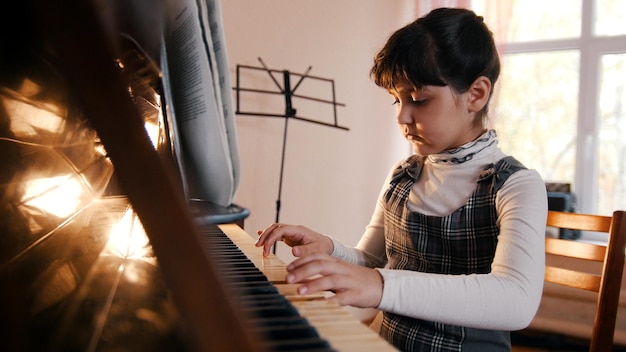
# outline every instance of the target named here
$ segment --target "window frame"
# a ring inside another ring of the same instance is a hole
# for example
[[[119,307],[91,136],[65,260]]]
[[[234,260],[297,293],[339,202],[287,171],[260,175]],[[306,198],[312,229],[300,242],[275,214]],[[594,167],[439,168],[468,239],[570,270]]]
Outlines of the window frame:
[[[581,35],[577,38],[571,38],[559,40],[550,40],[530,42],[510,42],[505,44],[505,49],[502,55],[569,50],[576,50],[580,51],[579,84],[579,100],[577,112],[577,135],[575,157],[576,169],[574,175],[574,192],[577,198],[576,211],[587,213],[597,213],[598,209],[597,205],[598,191],[597,187],[599,167],[598,163],[600,122],[599,99],[600,79],[600,68],[602,56],[608,54],[626,54],[626,35],[610,36],[593,36],[594,6],[594,0],[582,0],[581,4],[582,8]]]

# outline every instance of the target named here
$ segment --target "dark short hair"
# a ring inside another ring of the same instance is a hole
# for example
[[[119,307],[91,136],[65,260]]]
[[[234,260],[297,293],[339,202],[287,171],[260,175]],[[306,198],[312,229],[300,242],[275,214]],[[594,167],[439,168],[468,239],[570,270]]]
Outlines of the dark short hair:
[[[499,75],[500,64],[492,33],[484,22],[482,17],[467,9],[455,8],[438,8],[393,33],[385,45],[374,57],[374,64],[370,73],[375,83],[383,88],[392,89],[397,81],[403,80],[418,88],[426,85],[449,86],[457,93],[464,93],[479,76],[486,76],[494,86]]]

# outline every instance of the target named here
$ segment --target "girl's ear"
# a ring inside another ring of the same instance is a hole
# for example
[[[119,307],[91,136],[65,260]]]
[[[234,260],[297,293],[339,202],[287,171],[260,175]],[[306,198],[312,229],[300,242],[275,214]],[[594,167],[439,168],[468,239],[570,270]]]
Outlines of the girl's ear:
[[[492,86],[491,82],[488,78],[484,76],[480,76],[473,82],[468,91],[468,108],[470,112],[478,112],[482,110],[488,102],[490,95]]]

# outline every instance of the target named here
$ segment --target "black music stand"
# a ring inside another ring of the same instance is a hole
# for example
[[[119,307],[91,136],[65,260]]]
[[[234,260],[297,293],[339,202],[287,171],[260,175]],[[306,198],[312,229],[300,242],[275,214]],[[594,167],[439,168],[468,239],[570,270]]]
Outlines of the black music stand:
[[[325,126],[345,130],[349,130],[349,128],[339,125],[337,119],[337,106],[346,106],[336,101],[335,94],[334,80],[309,75],[311,65],[303,74],[295,73],[285,70],[281,70],[269,69],[259,57],[258,59],[263,67],[257,67],[238,64],[236,68],[236,87],[232,88],[236,91],[236,109],[235,113],[239,115],[248,115],[266,117],[284,118],[284,125],[279,182],[278,195],[276,203],[276,212],[275,223],[279,222],[281,205],[282,185],[287,136],[288,124],[289,119],[292,119]],[[285,100],[285,110],[284,114],[244,111],[240,109],[240,92],[249,92],[263,94],[283,95]],[[325,104],[331,104],[333,107],[333,123],[329,123],[299,116],[296,115],[297,111],[292,104],[292,98],[296,98],[313,101]],[[266,71],[278,89],[279,90],[269,90],[249,88],[243,88],[240,84],[240,74],[242,69]],[[332,91],[332,100],[328,100],[307,96],[295,94],[296,90],[304,80],[306,78],[329,83]],[[291,76],[299,77],[299,79],[293,88],[291,88]],[[275,73],[282,75],[282,86],[274,76]],[[273,249],[275,254],[276,249],[275,245]]]

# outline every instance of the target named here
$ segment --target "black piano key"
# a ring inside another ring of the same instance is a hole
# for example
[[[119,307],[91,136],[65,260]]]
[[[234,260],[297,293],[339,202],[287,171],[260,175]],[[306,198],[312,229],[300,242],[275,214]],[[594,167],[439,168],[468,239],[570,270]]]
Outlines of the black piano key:
[[[249,282],[262,281],[267,280],[267,277],[261,273],[252,273],[254,272],[242,273],[238,274],[234,272],[228,272],[223,274],[223,276],[226,280],[239,282],[244,281]]]
[[[280,294],[277,288],[272,283],[268,281],[262,282],[231,282],[227,284],[230,288],[241,296],[241,297],[249,295],[274,294]]]
[[[316,330],[311,326],[307,320],[301,317],[279,317],[277,318],[265,318],[255,329],[258,333],[265,337],[268,345],[272,351],[327,351],[331,350],[328,342],[320,338]]]
[[[320,338],[316,331],[316,330],[311,327],[307,320],[299,324],[285,324],[260,328],[255,330],[270,340],[290,340],[301,339]]]
[[[214,262],[218,265],[220,266],[227,267],[248,267],[258,269],[249,259],[235,259],[229,260],[226,258],[215,258]]]
[[[287,304],[272,304],[274,305],[269,305],[253,307],[244,307],[244,311],[253,318],[263,318],[284,317],[288,317],[299,316],[297,309],[293,305]]]
[[[305,339],[284,340],[270,341],[264,344],[267,350],[278,352],[325,352],[334,351],[330,345],[327,341],[315,338]]]

